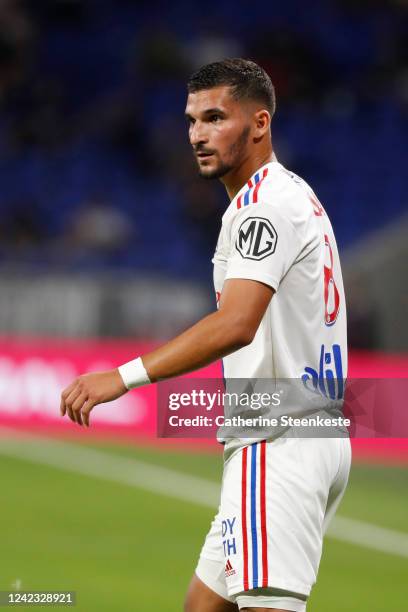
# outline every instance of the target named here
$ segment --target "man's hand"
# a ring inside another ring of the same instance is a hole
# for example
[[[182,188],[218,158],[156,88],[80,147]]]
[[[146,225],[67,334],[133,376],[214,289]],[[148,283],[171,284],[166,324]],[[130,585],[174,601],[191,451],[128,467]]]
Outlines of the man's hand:
[[[147,375],[148,381],[153,382],[184,374],[205,366],[246,346],[252,342],[274,292],[273,288],[261,282],[247,279],[229,279],[225,281],[220,301],[219,310],[208,315],[174,339],[149,353],[142,355],[143,370]],[[116,399],[128,391],[118,369],[108,371],[83,375],[78,378],[62,392],[61,403],[61,416],[67,413],[71,420],[81,425],[89,426],[89,414],[95,405]]]
[[[86,374],[80,376],[62,392],[60,410],[62,417],[67,413],[70,419],[74,422],[89,427],[89,415],[94,406],[98,404],[114,400],[125,394],[128,391],[123,382],[121,375],[117,369],[106,371]]]

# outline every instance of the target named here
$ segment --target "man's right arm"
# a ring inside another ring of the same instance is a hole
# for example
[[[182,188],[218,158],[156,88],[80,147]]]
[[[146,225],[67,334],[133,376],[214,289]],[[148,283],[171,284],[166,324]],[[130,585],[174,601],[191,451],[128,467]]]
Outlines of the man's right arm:
[[[68,413],[69,418],[79,424],[89,425],[89,414],[95,405],[111,401],[119,397],[133,386],[181,375],[198,369],[251,343],[272,297],[275,290],[258,281],[239,278],[225,281],[218,311],[205,317],[180,335],[151,352],[117,369],[86,374],[78,377],[61,393],[61,415]],[[122,373],[124,366],[129,374],[126,381]]]
[[[143,355],[142,360],[149,377],[152,382],[162,379],[181,375],[205,366],[251,343],[272,297],[274,292],[272,288],[262,283],[253,280],[239,279],[230,279],[225,282],[218,310],[202,319],[183,333],[154,351]]]

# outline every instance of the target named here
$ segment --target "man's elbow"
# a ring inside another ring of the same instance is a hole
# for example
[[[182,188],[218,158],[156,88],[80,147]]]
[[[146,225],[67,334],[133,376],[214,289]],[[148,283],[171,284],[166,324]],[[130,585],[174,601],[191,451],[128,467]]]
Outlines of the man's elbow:
[[[236,319],[229,322],[228,327],[228,332],[227,334],[229,338],[231,346],[236,350],[240,349],[251,344],[255,336],[257,330],[254,326],[250,324],[247,320],[243,319]]]

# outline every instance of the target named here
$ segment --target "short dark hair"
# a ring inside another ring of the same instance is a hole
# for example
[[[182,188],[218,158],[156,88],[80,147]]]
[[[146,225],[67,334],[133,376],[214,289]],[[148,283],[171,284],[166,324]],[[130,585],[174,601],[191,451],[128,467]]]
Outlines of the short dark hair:
[[[187,88],[189,93],[194,93],[201,90],[214,88],[218,86],[229,85],[232,89],[232,94],[235,99],[241,99],[245,98],[258,101],[264,104],[266,108],[270,113],[272,117],[276,109],[275,93],[275,89],[269,76],[264,69],[253,61],[239,58],[233,58],[231,59],[226,59],[205,65],[193,74],[188,81]]]

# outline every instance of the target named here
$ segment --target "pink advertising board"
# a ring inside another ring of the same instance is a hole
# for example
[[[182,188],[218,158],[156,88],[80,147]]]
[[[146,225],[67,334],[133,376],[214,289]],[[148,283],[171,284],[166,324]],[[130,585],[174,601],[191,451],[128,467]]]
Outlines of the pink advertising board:
[[[0,423],[3,427],[27,429],[61,435],[85,437],[112,437],[157,444],[161,446],[175,445],[214,448],[218,444],[213,440],[203,440],[197,441],[156,439],[156,385],[135,390],[112,403],[99,406],[91,413],[91,427],[87,429],[81,428],[67,419],[59,416],[59,398],[62,389],[81,373],[112,368],[154,347],[152,342],[113,340],[64,340],[27,337],[2,337],[0,341]],[[367,378],[406,378],[408,373],[408,355],[390,355],[361,352],[351,352],[350,358],[349,376]],[[408,439],[383,439],[357,440],[353,441],[354,456],[379,456],[391,460],[408,459]],[[217,363],[191,375],[195,377],[216,378],[221,376],[221,365]]]

